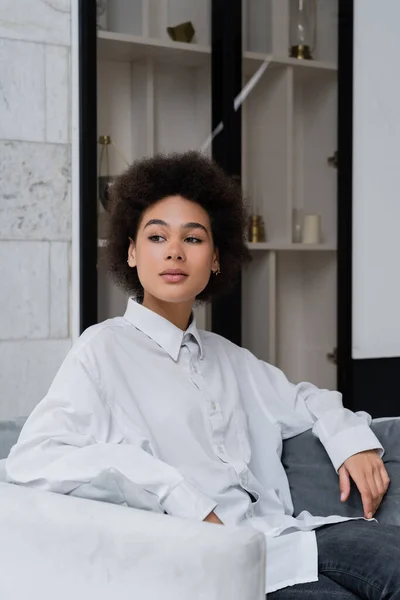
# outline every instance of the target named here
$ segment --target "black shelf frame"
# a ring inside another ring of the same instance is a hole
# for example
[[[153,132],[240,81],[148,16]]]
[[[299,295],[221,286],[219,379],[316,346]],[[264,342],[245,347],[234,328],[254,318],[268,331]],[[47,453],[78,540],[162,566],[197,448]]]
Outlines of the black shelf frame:
[[[212,0],[212,131],[223,122],[223,131],[213,138],[212,151],[213,159],[228,173],[240,181],[242,168],[242,127],[241,108],[235,111],[234,106],[234,100],[242,88],[242,0]],[[231,294],[213,301],[212,306],[212,331],[241,346],[242,310],[242,282],[240,277]]]
[[[88,327],[97,323],[98,303],[97,250],[97,81],[97,44],[96,3],[85,0],[79,0],[79,23],[78,28],[79,50],[79,131],[80,209],[79,213],[80,219],[79,235],[80,251],[80,332],[84,331]]]

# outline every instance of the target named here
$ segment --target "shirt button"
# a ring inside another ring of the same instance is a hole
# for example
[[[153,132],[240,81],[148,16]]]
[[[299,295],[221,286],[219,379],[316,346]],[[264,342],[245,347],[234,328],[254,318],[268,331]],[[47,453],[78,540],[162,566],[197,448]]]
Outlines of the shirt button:
[[[215,402],[212,402],[211,405],[212,410],[216,410],[216,406]]]

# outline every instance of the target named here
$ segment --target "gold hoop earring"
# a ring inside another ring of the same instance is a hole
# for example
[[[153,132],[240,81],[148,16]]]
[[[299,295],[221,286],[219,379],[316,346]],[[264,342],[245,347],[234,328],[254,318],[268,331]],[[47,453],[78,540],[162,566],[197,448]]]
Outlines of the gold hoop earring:
[[[217,264],[217,270],[213,271],[214,275],[217,276],[221,273],[220,266],[218,262]]]

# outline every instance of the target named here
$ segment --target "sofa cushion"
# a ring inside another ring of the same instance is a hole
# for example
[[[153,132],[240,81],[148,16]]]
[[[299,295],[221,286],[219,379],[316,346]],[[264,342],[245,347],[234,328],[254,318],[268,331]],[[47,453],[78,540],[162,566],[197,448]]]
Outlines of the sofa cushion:
[[[17,441],[21,430],[26,420],[26,417],[20,417],[12,420],[8,420],[0,421],[0,459],[8,458],[7,457],[11,448]]]
[[[283,445],[282,461],[287,474],[292,495],[295,516],[299,514],[302,510],[306,510],[315,515],[323,516],[336,515],[355,517],[363,516],[363,509],[360,495],[353,481],[350,496],[346,503],[340,502],[339,479],[324,448],[320,442],[311,432],[311,430],[285,441]],[[380,507],[375,516],[381,523],[400,525],[400,418],[378,419],[373,421],[371,427],[385,449],[383,460],[391,480],[390,487]]]

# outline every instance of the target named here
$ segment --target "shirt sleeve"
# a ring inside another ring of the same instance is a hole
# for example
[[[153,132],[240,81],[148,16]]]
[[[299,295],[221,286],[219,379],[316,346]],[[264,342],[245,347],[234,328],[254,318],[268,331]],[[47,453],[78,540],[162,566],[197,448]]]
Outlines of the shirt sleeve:
[[[34,487],[48,491],[122,504],[133,507],[167,513],[174,516],[196,520],[202,520],[216,507],[216,503],[205,495],[182,476],[178,470],[152,455],[148,442],[139,430],[127,444],[121,431],[117,430],[109,405],[102,396],[101,390],[85,364],[72,352],[65,361],[57,375],[47,395],[37,406],[28,419],[17,443],[12,449],[6,463],[7,482]]]
[[[351,456],[363,451],[375,449],[383,456],[383,448],[378,439],[370,428],[371,416],[367,413],[362,411],[355,413],[343,407],[342,396],[339,392],[320,389],[309,383],[302,382],[296,385],[288,381],[284,373],[277,368],[262,361],[258,361],[258,366],[261,370],[264,390],[263,395],[265,399],[273,397],[272,401],[268,403],[268,407],[281,430],[283,439],[290,438],[312,428],[313,433],[323,444],[336,470]],[[266,391],[272,387],[271,394]]]

